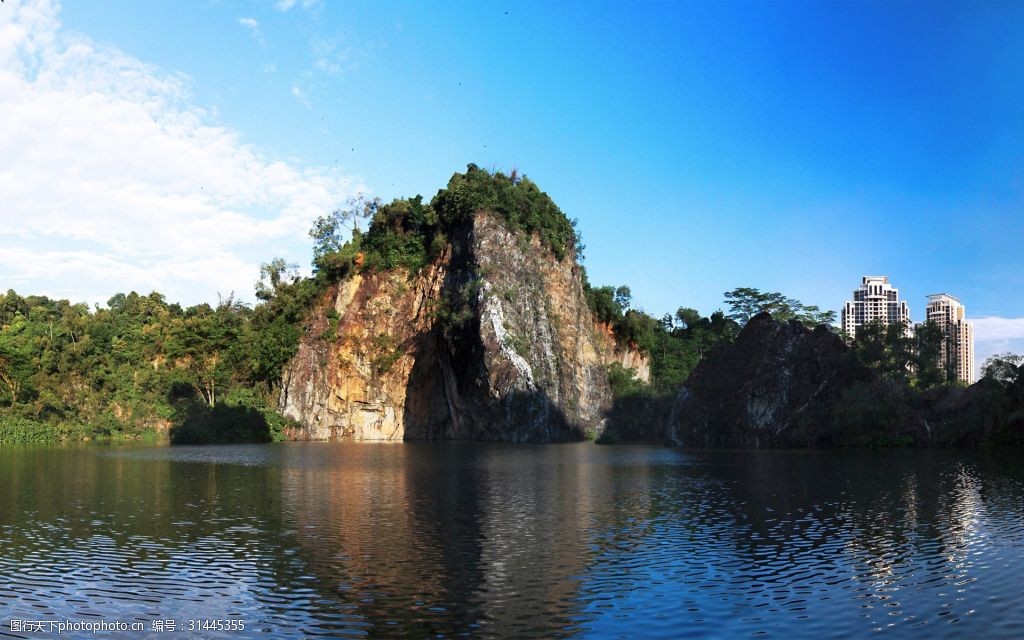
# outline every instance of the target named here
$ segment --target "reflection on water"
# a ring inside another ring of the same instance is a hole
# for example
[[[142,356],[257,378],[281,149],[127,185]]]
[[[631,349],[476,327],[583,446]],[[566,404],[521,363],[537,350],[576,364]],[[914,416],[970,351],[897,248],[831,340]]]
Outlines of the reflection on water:
[[[219,637],[377,636],[660,637],[712,636],[845,637],[880,631],[899,637],[1020,637],[1024,632],[1017,577],[1024,568],[1024,470],[1013,460],[945,452],[690,452],[646,447],[548,446],[288,443],[281,445],[154,448],[0,448],[0,635],[42,637],[10,631],[10,619],[142,622],[151,633],[153,620],[242,620],[246,630],[220,633]]]

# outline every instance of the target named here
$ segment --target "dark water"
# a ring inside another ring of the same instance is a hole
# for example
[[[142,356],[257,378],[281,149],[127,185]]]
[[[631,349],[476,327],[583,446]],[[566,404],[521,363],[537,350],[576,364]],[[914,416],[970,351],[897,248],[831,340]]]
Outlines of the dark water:
[[[280,445],[154,448],[0,448],[0,636],[47,637],[57,634],[11,632],[11,620],[142,623],[144,630],[113,637],[477,637],[864,637],[1024,637],[1024,467],[1014,459],[937,452],[790,453],[784,452],[698,453],[646,447],[435,445],[362,445],[293,443]],[[244,622],[243,631],[188,633],[189,620]],[[155,621],[174,620],[175,631],[155,631]],[[112,637],[80,630],[59,637]]]

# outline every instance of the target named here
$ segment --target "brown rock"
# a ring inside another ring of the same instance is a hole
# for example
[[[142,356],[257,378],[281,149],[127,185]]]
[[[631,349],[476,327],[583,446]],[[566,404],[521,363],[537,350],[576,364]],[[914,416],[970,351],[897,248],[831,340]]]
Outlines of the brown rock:
[[[356,275],[333,286],[313,314],[297,354],[284,372],[279,409],[302,425],[298,438],[400,441],[418,439],[453,439],[544,442],[570,440],[597,435],[610,400],[606,369],[607,347],[597,335],[583,293],[580,267],[572,256],[559,261],[535,239],[510,231],[497,217],[482,211],[452,235],[452,245],[414,276],[402,271]]]

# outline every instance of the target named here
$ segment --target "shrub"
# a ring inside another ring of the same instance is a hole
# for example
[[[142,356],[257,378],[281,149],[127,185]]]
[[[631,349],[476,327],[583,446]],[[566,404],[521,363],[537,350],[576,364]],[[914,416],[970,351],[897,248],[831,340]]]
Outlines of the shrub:
[[[55,442],[61,440],[61,430],[56,423],[45,423],[14,415],[9,414],[0,414],[0,444],[22,444]]]

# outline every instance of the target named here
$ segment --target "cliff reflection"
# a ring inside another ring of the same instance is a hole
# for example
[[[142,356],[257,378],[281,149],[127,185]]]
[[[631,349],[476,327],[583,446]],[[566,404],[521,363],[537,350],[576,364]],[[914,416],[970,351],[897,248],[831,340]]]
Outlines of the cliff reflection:
[[[306,638],[318,635],[532,637],[581,635],[643,637],[782,635],[793,637],[857,636],[889,628],[898,637],[973,635],[1012,637],[1024,636],[1024,617],[1015,608],[1024,543],[1024,468],[1014,459],[946,452],[687,452],[663,448],[566,445],[291,443],[271,446],[0,449],[0,618],[110,617],[125,620],[198,617],[245,619],[247,629],[230,637]]]
[[[282,490],[307,566],[346,607],[364,617],[370,628],[387,629],[388,635],[417,636],[445,634],[545,636],[557,629],[569,629],[582,611],[579,599],[581,579],[594,555],[609,547],[627,548],[646,534],[653,504],[645,464],[608,465],[594,459],[594,447],[523,446],[464,444],[349,445],[340,443],[320,446],[316,451],[294,449],[301,462],[285,462]]]
[[[337,600],[339,610],[367,628],[394,628],[387,633],[411,636],[445,632],[450,615],[438,615],[460,600],[452,594],[453,580],[473,582],[473,578],[459,573],[463,566],[470,570],[476,565],[463,556],[474,557],[474,518],[461,515],[475,513],[474,482],[463,466],[447,463],[455,451],[446,457],[417,456],[416,445],[332,445],[287,447],[282,472],[282,490],[289,521],[294,523],[295,534],[305,566],[315,576],[321,595]]]

